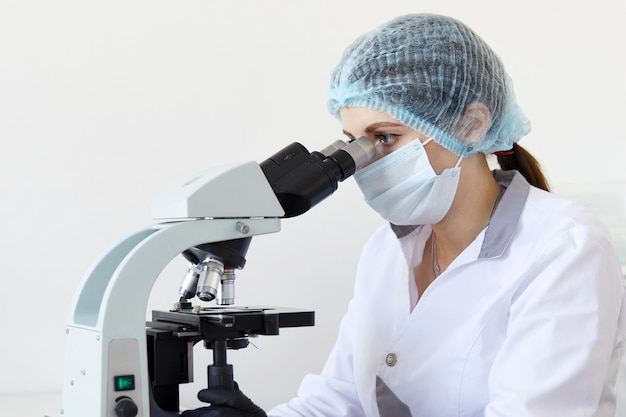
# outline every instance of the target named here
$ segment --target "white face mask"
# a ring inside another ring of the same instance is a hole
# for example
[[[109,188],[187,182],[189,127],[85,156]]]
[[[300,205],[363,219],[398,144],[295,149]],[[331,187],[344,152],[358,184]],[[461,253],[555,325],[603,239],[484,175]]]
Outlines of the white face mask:
[[[453,168],[445,169],[441,174],[437,175],[430,164],[423,146],[433,139],[428,140],[422,144],[418,138],[360,170],[355,173],[354,177],[368,204],[386,220],[396,225],[421,225],[438,223],[446,214],[450,208],[457,189],[460,173],[459,160]]]

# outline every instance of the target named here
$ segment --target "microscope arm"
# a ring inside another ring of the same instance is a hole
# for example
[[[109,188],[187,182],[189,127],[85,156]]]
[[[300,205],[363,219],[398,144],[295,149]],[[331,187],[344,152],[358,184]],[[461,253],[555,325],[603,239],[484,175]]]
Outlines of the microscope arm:
[[[279,219],[262,219],[224,219],[198,220],[160,224],[139,232],[125,239],[108,252],[87,275],[75,301],[72,315],[66,331],[67,337],[66,363],[63,402],[64,416],[98,416],[115,417],[114,408],[117,398],[123,395],[131,398],[137,405],[141,416],[148,416],[149,410],[147,355],[145,317],[149,296],[153,285],[160,273],[171,260],[185,249],[211,240],[216,241],[232,239],[242,236],[236,223],[244,222],[250,236],[280,231]],[[126,391],[110,385],[117,381],[130,384],[130,375],[134,376],[133,389]],[[115,378],[129,377],[128,382]]]
[[[242,238],[280,231],[280,217],[285,213],[257,163],[250,162],[211,170],[162,196],[153,206],[156,218],[174,218],[179,221],[160,223],[133,234],[112,247],[85,275],[74,300],[67,329],[63,398],[64,417],[81,417],[85,416],[118,417],[115,407],[121,397],[134,402],[141,417],[150,416],[145,318],[148,300],[153,286],[161,272],[170,261],[188,248],[203,244]]]

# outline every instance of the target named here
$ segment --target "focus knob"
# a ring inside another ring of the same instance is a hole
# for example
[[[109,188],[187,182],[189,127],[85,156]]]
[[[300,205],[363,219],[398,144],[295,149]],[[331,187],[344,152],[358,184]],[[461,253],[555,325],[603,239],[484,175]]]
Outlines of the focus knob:
[[[133,417],[137,416],[138,412],[138,407],[131,398],[127,397],[122,397],[115,401],[117,401],[115,408],[115,412],[118,417]]]

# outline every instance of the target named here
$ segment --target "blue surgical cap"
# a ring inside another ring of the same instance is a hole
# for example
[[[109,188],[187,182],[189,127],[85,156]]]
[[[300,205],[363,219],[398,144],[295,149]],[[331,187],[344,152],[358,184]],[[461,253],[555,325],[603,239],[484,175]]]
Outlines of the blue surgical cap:
[[[386,113],[408,126],[426,135],[458,156],[465,157],[477,152],[488,153],[511,149],[513,144],[530,131],[530,124],[516,103],[511,82],[500,60],[486,43],[466,25],[449,17],[430,14],[412,14],[396,18],[363,35],[347,48],[332,75],[328,106],[331,113],[338,118],[341,107],[362,107]],[[457,137],[461,119],[467,106],[476,102],[484,104],[490,111],[490,125],[484,137],[476,143],[464,143]]]

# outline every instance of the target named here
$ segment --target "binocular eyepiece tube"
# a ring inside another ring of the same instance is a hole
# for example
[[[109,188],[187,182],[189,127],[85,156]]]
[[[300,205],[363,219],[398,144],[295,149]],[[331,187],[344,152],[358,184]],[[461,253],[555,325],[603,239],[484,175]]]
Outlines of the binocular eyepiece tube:
[[[318,152],[309,152],[304,146],[295,142],[259,164],[262,171],[284,211],[284,218],[293,217],[302,214],[333,193],[338,188],[338,183],[353,175],[356,171],[374,159],[376,152],[373,142],[365,136],[349,142],[338,140]],[[179,289],[180,295],[187,300],[196,296],[203,301],[211,301],[215,299],[218,305],[234,305],[234,269],[241,269],[245,263],[245,256],[251,237],[247,238],[208,243],[191,248],[182,253],[191,263]]]

